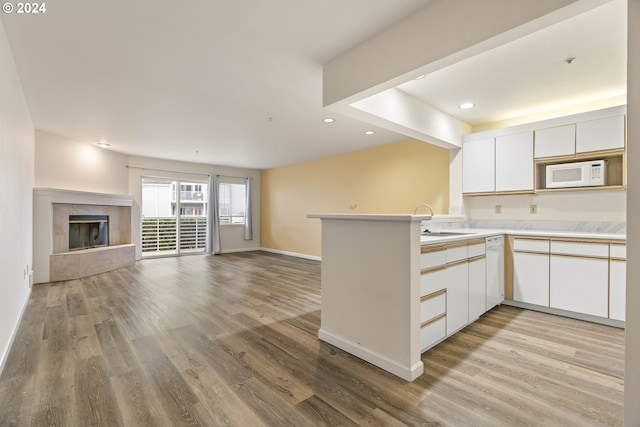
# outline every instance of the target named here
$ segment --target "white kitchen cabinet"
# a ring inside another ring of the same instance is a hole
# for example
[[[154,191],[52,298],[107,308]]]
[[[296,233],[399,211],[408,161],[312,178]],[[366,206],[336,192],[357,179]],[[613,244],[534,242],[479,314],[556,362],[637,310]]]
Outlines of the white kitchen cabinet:
[[[469,296],[468,284],[469,268],[467,262],[461,262],[447,268],[447,310],[446,314],[447,320],[447,336],[451,335],[468,324],[469,316],[469,304],[468,300]]]
[[[513,299],[517,301],[544,306],[549,306],[549,254],[525,253],[515,252],[513,261],[514,262],[513,293]]]
[[[446,336],[446,316],[435,318],[433,322],[432,322],[420,327],[420,343],[421,353],[425,351],[434,345],[443,340]]]
[[[494,138],[488,138],[486,139],[463,142],[463,193],[474,193],[493,192],[495,189],[495,167]]]
[[[576,152],[580,153],[624,148],[625,144],[625,115],[619,115],[617,116],[609,117],[593,120],[578,122],[576,126]]]
[[[495,139],[495,192],[518,191],[533,191],[534,187],[534,168],[533,145],[533,132],[529,131],[515,134],[497,137]]]
[[[626,246],[618,244],[611,244],[610,255],[611,256],[609,268],[609,318],[622,321],[625,321],[626,287]]]
[[[538,158],[571,155],[575,155],[576,124],[560,126],[535,130],[534,141],[534,158]]]
[[[469,322],[474,321],[486,312],[486,261],[484,257],[472,260],[468,263],[469,284],[468,287],[468,318]]]
[[[602,317],[608,317],[608,310],[609,254],[609,245],[605,243],[589,243],[565,241],[551,241],[550,272],[550,307]]]
[[[556,256],[552,255],[550,261],[550,307],[602,317],[608,317],[608,260],[565,256]]]
[[[446,288],[447,284],[447,279],[446,268],[442,268],[433,270],[426,273],[421,273],[420,284],[420,292],[421,296],[427,295],[438,291]]]
[[[544,306],[549,306],[549,254],[550,242],[546,239],[529,239],[515,238],[513,244],[514,253],[513,258],[513,299],[522,302]]]
[[[609,318],[622,321],[625,321],[626,288],[626,261],[610,260],[610,289],[609,312]]]

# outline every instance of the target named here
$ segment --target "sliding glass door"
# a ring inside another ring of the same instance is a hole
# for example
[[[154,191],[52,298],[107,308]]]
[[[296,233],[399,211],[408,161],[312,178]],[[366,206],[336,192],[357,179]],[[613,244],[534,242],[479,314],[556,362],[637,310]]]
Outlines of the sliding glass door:
[[[207,215],[207,183],[198,181],[183,181],[169,178],[142,177],[142,257],[176,255],[190,253],[205,253],[206,245]]]

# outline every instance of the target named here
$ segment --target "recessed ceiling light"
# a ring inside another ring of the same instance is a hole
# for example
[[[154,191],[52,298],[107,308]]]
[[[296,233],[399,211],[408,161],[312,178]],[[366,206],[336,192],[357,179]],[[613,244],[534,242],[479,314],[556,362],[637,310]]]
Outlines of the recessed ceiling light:
[[[333,118],[324,118],[323,121],[325,123],[331,123],[335,122],[335,119]]]
[[[375,132],[371,130],[368,130],[363,133],[366,135],[373,135]]]
[[[470,102],[466,102],[459,105],[460,110],[461,109],[469,109],[474,107],[474,103]]]
[[[107,143],[101,142],[102,143],[98,143],[97,146],[104,149],[111,147],[111,145]]]
[[[416,77],[415,76],[415,80],[420,80],[426,77],[426,75],[420,75]]]

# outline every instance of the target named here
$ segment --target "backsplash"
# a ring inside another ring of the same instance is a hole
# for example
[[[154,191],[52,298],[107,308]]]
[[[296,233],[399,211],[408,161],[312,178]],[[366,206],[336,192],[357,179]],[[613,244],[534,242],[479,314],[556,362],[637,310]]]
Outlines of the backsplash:
[[[468,225],[472,228],[490,228],[530,230],[559,231],[592,232],[590,233],[620,234],[622,235],[626,234],[626,223],[622,222],[575,221],[556,221],[550,220],[530,221],[508,220],[504,221],[500,220],[471,220]]]
[[[437,230],[473,228],[492,229],[529,230],[554,231],[567,231],[591,233],[617,234],[622,235],[626,235],[626,222],[575,221],[540,220],[536,221],[515,220],[457,220],[448,222],[442,221],[436,222],[422,221],[422,230],[427,229],[432,231]]]

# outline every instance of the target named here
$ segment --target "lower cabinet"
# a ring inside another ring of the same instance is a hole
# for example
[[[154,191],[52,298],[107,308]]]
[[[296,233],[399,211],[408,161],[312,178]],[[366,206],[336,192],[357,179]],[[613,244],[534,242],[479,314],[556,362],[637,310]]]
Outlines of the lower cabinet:
[[[626,261],[626,246],[618,242],[546,239],[513,238],[513,300],[545,307],[549,307],[598,317],[624,321],[625,317]]]
[[[471,322],[477,319],[486,312],[486,288],[487,284],[486,279],[486,260],[483,256],[474,260],[470,260],[468,264],[468,275],[469,279],[468,290],[468,321]]]
[[[447,268],[447,305],[446,309],[447,319],[447,336],[451,335],[468,324],[469,318],[469,305],[468,301],[469,297],[468,283],[469,271],[468,263],[464,261]]]
[[[596,259],[551,255],[550,295],[549,306],[555,308],[602,317],[608,317],[608,259]]]
[[[600,243],[561,241],[551,241],[550,276],[550,307],[601,317],[608,318],[609,243]]]
[[[611,259],[609,269],[609,317],[616,320],[625,321],[626,287],[626,246],[618,244],[611,244],[610,255]]]
[[[463,328],[486,311],[486,265],[484,240],[476,239],[469,242],[458,242],[422,247],[421,259],[420,306],[421,323],[420,332],[420,344],[422,352]]]
[[[421,353],[425,351],[441,341],[446,337],[446,315],[440,315],[420,327],[420,343]]]
[[[516,252],[514,255],[513,299],[517,301],[544,306],[549,306],[549,254],[521,253]]]

